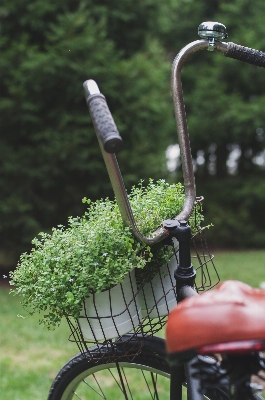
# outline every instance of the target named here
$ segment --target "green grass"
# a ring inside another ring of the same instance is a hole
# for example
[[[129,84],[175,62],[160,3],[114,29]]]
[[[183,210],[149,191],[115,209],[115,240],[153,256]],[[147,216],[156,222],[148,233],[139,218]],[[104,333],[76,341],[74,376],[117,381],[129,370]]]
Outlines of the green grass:
[[[69,328],[64,322],[59,329],[50,332],[38,325],[38,316],[29,317],[25,319],[17,315],[26,315],[19,302],[19,298],[8,294],[8,289],[0,288],[0,370],[1,399],[10,400],[46,400],[52,381],[63,364],[78,351],[75,344],[68,342]],[[244,251],[242,252],[216,252],[214,260],[219,272],[222,281],[228,279],[235,279],[244,281],[257,288],[265,279],[265,251]]]
[[[51,332],[38,325],[38,317],[36,316],[26,318],[18,317],[18,315],[25,315],[25,312],[20,305],[18,297],[14,297],[10,295],[7,289],[0,288],[0,295],[1,308],[0,315],[0,376],[1,398],[7,400],[42,400],[47,398],[48,392],[52,382],[55,376],[64,363],[73,355],[77,352],[77,346],[67,341],[69,333],[66,322],[57,330]]]
[[[261,250],[257,251],[242,251],[220,252],[214,252],[215,255],[214,262],[217,268],[221,281],[231,279],[236,280],[240,280],[254,287],[259,287],[260,283],[265,281],[265,250]]]

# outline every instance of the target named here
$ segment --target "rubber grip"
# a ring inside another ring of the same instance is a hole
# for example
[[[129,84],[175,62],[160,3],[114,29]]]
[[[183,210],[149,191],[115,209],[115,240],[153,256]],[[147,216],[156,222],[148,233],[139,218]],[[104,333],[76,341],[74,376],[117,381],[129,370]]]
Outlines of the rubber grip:
[[[106,101],[105,96],[101,94],[93,94],[87,98],[87,103],[94,127],[103,145],[105,151],[109,153],[116,153],[120,151],[123,147],[123,141],[119,133]]]
[[[238,45],[232,42],[228,42],[228,49],[224,55],[231,58],[235,59],[255,65],[261,67],[265,67],[265,53],[261,51]]]

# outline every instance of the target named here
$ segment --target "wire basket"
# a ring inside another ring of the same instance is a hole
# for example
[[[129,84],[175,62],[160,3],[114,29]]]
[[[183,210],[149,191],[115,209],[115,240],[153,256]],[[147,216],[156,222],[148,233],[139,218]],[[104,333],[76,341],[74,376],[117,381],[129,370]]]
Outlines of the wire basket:
[[[78,319],[68,317],[67,320],[71,330],[71,334],[68,340],[76,342],[81,352],[87,357],[99,360],[102,358],[107,361],[116,361],[121,357],[127,356],[127,359],[132,359],[141,352],[141,347],[146,336],[153,336],[162,329],[165,324],[168,313],[176,304],[176,289],[174,279],[174,272],[178,263],[178,253],[172,245],[173,252],[170,260],[164,267],[154,262],[152,277],[147,277],[145,281],[140,281],[135,274],[135,270],[128,274],[123,282],[110,289],[98,294],[93,294],[88,300],[84,300],[81,315]],[[111,358],[106,360],[106,356]]]
[[[168,263],[164,265],[158,262],[154,263],[152,275],[144,279],[133,271],[127,275],[124,281],[116,286],[101,293],[91,295],[88,300],[84,300],[81,315],[77,320],[67,316],[68,323],[71,330],[70,341],[76,342],[81,353],[87,358],[97,360],[103,359],[107,362],[115,362],[126,356],[128,360],[132,360],[135,356],[141,352],[141,348],[146,337],[153,336],[164,327],[168,314],[176,304],[176,287],[174,272],[178,265],[178,248],[177,243],[171,242],[172,254]],[[219,276],[213,261],[214,256],[209,251],[203,229],[199,230],[192,239],[192,261],[196,274],[196,280],[195,287],[198,292],[208,290],[219,283]]]

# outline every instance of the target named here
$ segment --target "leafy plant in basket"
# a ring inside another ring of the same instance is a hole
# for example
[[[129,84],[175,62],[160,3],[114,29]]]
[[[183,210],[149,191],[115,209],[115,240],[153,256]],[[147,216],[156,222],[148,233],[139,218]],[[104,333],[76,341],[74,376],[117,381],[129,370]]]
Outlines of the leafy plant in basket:
[[[63,316],[70,316],[78,318],[82,309],[84,299],[96,293],[102,292],[122,282],[127,274],[136,269],[144,269],[154,257],[166,263],[170,257],[171,251],[165,252],[162,246],[152,248],[137,241],[129,228],[124,226],[122,221],[117,203],[108,199],[92,202],[84,198],[83,202],[88,203],[88,209],[82,217],[70,217],[67,229],[61,225],[53,229],[51,234],[45,233],[39,233],[40,238],[33,239],[33,248],[29,254],[22,254],[17,268],[11,275],[11,282],[16,288],[10,292],[22,295],[22,305],[29,309],[29,314],[36,312],[40,313],[40,323],[44,323],[48,328],[52,328],[59,324]],[[154,183],[151,179],[146,188],[141,181],[138,186],[133,188],[129,196],[132,208],[139,228],[146,235],[151,234],[163,221],[176,215],[182,207],[184,199],[183,187],[180,183],[171,185],[162,180]],[[193,231],[195,228],[195,218],[193,213],[190,220]],[[197,224],[199,225],[203,218],[202,214],[197,212]]]

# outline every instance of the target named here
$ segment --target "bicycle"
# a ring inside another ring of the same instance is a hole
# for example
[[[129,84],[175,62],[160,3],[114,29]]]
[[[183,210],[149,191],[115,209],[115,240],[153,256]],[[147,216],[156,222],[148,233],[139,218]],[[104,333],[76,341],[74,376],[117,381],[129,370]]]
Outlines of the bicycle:
[[[123,143],[107,105],[105,98],[100,92],[96,83],[91,80],[84,82],[85,95],[102,153],[119,206],[124,223],[130,226],[138,240],[151,245],[161,242],[169,244],[169,237],[177,239],[179,246],[178,254],[174,253],[178,265],[174,274],[176,281],[170,289],[181,303],[170,315],[168,325],[168,356],[165,347],[165,340],[154,335],[165,325],[166,317],[158,314],[155,320],[147,314],[144,321],[131,332],[111,340],[107,339],[100,342],[95,339],[95,346],[89,348],[78,323],[76,327],[69,319],[73,339],[79,346],[81,352],[71,359],[60,371],[54,381],[47,400],[59,400],[103,398],[111,398],[140,399],[149,398],[153,399],[166,398],[173,400],[180,400],[182,395],[182,385],[187,386],[189,400],[198,400],[205,396],[213,400],[233,398],[261,398],[258,394],[253,393],[261,388],[250,384],[250,375],[265,367],[265,362],[258,352],[265,349],[265,343],[260,336],[253,341],[230,343],[228,334],[226,346],[216,342],[212,347],[203,342],[192,347],[190,343],[182,348],[176,344],[174,336],[181,327],[180,323],[186,320],[187,303],[192,308],[204,296],[196,296],[199,289],[195,282],[196,273],[192,265],[190,248],[191,234],[187,221],[196,201],[195,184],[187,124],[186,120],[180,74],[184,63],[190,55],[200,50],[217,51],[228,57],[265,67],[265,53],[222,41],[227,37],[225,25],[215,22],[204,22],[199,27],[198,32],[201,39],[188,44],[178,54],[173,62],[171,83],[182,164],[186,197],[182,212],[171,220],[164,221],[161,227],[149,237],[145,237],[138,229],[128,199],[115,154],[121,150]],[[212,261],[211,255],[207,260],[203,254],[202,266]],[[176,320],[176,315],[180,315],[184,308],[184,317]],[[220,353],[224,358],[212,357],[213,353]],[[188,332],[183,332],[177,336],[183,339]],[[208,270],[202,274],[204,280]],[[164,291],[164,299],[169,294]],[[156,303],[153,308],[158,308]]]

